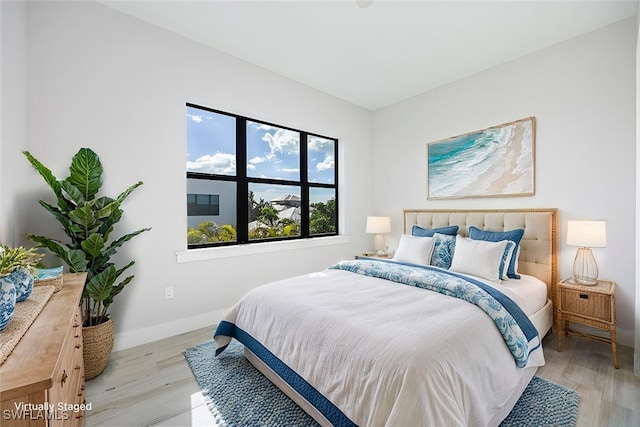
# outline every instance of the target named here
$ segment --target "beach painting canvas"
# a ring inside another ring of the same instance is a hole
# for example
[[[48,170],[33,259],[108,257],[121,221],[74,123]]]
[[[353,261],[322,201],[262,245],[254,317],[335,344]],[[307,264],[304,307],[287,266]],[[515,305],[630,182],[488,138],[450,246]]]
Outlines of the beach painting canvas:
[[[428,181],[427,179],[428,199],[530,196],[534,195],[534,170],[535,116],[478,131],[437,141],[427,144]]]

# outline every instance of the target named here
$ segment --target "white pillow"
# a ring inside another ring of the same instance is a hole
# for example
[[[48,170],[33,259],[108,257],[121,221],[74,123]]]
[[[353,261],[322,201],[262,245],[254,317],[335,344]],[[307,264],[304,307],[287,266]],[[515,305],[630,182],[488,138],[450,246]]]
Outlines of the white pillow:
[[[393,260],[403,261],[416,264],[429,265],[433,250],[433,237],[420,237],[403,234],[401,237],[398,248],[395,253]]]
[[[462,273],[474,275],[495,282],[499,282],[503,272],[501,269],[501,263],[508,241],[494,242],[467,239],[459,235],[456,238],[456,245],[450,270]]]

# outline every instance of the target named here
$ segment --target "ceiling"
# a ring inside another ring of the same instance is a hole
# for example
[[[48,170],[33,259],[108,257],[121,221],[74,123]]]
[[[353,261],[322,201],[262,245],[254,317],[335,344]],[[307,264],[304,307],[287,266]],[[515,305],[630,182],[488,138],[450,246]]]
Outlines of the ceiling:
[[[638,0],[587,0],[433,1],[350,0],[318,1],[230,1],[210,0],[188,1],[144,0],[127,1],[103,0],[102,4],[226,53],[371,110],[376,110],[604,26],[636,15]]]

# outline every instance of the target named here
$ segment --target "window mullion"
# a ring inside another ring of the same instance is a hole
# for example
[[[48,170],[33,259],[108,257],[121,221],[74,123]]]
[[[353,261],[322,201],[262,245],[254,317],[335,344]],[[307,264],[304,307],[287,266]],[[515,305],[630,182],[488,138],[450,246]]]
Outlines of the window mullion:
[[[300,132],[300,170],[301,192],[301,236],[306,237],[310,236],[309,223],[309,217],[310,213],[309,204],[308,166],[308,134],[305,132]]]
[[[249,196],[248,191],[247,168],[247,144],[246,119],[238,117],[236,121],[236,163],[237,185],[237,194],[236,207],[237,223],[236,230],[238,243],[248,243],[249,239],[248,232],[248,225],[249,211],[248,202]]]

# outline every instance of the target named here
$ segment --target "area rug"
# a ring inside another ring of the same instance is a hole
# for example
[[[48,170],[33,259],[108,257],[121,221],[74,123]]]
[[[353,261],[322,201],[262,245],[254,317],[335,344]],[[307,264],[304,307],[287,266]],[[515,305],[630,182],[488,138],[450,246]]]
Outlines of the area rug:
[[[226,350],[214,358],[215,346],[213,339],[186,350],[184,354],[218,426],[310,427],[319,425],[256,369],[244,356],[242,344],[233,340]],[[501,425],[505,427],[542,426],[553,426],[572,427],[576,425],[580,399],[577,392],[535,376],[525,390],[512,411]]]

